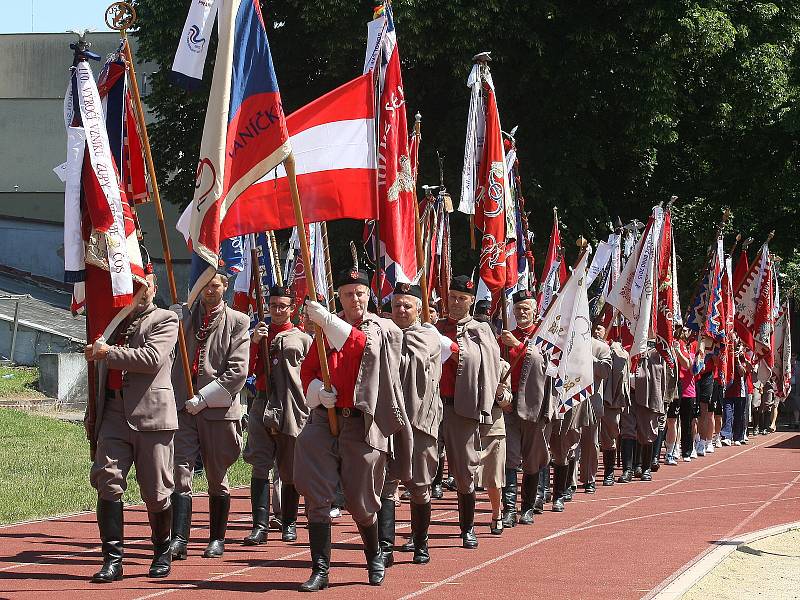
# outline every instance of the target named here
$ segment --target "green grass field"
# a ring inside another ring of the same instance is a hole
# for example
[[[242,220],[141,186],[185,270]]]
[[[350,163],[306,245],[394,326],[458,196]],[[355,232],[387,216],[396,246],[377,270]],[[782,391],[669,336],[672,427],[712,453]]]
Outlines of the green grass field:
[[[94,509],[96,502],[96,492],[89,484],[89,446],[82,426],[16,410],[0,409],[0,524]],[[229,479],[232,486],[244,485],[250,481],[250,467],[240,460],[230,469]],[[124,499],[127,504],[141,502],[133,469],[128,478],[129,486]],[[203,475],[195,478],[194,490],[200,492],[207,491],[207,483]]]
[[[19,367],[10,367],[0,366],[0,398],[21,398],[44,397],[35,387],[38,382],[39,374],[37,368]]]

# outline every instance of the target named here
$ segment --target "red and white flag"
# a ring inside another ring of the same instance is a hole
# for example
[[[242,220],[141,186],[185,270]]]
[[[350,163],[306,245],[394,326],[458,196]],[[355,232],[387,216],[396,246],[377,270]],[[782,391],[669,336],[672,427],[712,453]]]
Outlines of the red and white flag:
[[[544,264],[539,291],[537,297],[537,303],[540,314],[544,314],[555,295],[567,281],[567,271],[562,248],[557,214],[554,209],[554,216],[553,227]]]
[[[671,212],[667,210],[664,216],[662,233],[658,249],[657,274],[657,290],[654,298],[655,306],[655,318],[654,329],[657,349],[669,366],[673,366],[675,359],[673,350],[674,334],[674,317],[675,313],[674,296],[674,289],[678,284],[673,279],[675,272],[672,263],[674,254],[671,218]]]
[[[752,348],[758,360],[762,360],[770,370],[774,365],[772,339],[774,331],[774,317],[773,266],[767,243],[765,243],[746,274],[738,289],[734,291],[735,313],[734,327],[744,343],[752,339]]]
[[[791,345],[790,317],[789,302],[788,297],[780,308],[775,325],[774,342],[774,363],[773,374],[775,386],[775,392],[777,397],[782,399],[788,397],[791,388],[792,368]]]

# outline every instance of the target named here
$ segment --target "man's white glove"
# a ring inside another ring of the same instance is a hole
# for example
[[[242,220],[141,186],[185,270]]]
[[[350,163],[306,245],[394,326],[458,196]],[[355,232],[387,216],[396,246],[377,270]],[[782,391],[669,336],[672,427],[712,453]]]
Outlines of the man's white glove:
[[[330,392],[322,388],[319,392],[319,398],[322,405],[326,408],[334,408],[336,403],[337,397],[337,391],[334,386],[331,386],[331,390]]]
[[[310,320],[321,327],[331,346],[335,348],[337,351],[342,349],[352,330],[352,326],[335,314],[330,312],[321,303],[311,300],[306,300],[305,305],[307,314]]]
[[[185,402],[185,409],[189,414],[193,415],[197,414],[207,407],[206,401],[201,397],[195,395]]]

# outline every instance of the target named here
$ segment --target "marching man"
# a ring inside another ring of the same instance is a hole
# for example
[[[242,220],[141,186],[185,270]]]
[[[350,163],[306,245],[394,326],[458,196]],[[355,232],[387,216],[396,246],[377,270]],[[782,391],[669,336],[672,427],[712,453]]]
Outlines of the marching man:
[[[498,344],[489,325],[475,320],[470,314],[476,291],[474,282],[468,276],[458,276],[452,280],[448,296],[449,313],[447,319],[436,323],[439,331],[458,345],[458,352],[453,354],[443,365],[440,389],[443,406],[443,435],[450,471],[455,479],[458,494],[459,522],[463,547],[469,549],[477,548],[478,542],[474,532],[475,490],[475,478],[480,462],[480,424],[492,424],[491,415],[500,378],[500,356]]]
[[[173,485],[172,463],[173,455],[173,440],[178,423],[170,377],[173,350],[178,334],[178,321],[174,313],[157,308],[152,302],[157,289],[155,275],[148,273],[146,287],[131,313],[114,332],[110,338],[111,344],[86,345],[85,352],[86,361],[98,361],[98,388],[96,420],[94,430],[98,432],[96,453],[90,476],[92,486],[98,491],[97,518],[102,545],[103,566],[92,578],[93,583],[109,583],[123,578],[122,558],[124,542],[123,495],[129,470],[134,463],[142,498],[147,508],[154,548],[154,556],[149,572],[150,577],[166,577],[171,570],[170,531],[173,508],[170,501]]]
[[[343,272],[336,281],[343,310],[341,317],[331,313],[318,302],[306,300],[308,317],[321,328],[325,335],[331,390],[325,390],[318,352],[313,348],[301,366],[301,378],[311,415],[297,439],[295,449],[294,480],[298,491],[305,497],[312,562],[312,575],[300,587],[300,591],[317,591],[328,587],[331,543],[330,507],[340,480],[348,509],[357,525],[363,541],[370,585],[380,585],[384,577],[384,561],[379,543],[377,519],[387,462],[391,451],[390,436],[401,430],[407,431],[407,452],[395,452],[396,469],[402,480],[410,480],[410,425],[406,416],[398,378],[403,334],[395,324],[366,311],[369,297],[369,275],[356,267]],[[339,433],[337,438],[331,433],[328,409],[335,409]]]
[[[201,455],[208,482],[210,517],[210,537],[203,557],[216,558],[223,555],[230,504],[230,492],[227,479],[227,470],[239,457],[242,445],[241,409],[239,395],[247,377],[249,357],[249,320],[246,315],[227,306],[223,299],[228,286],[228,277],[221,271],[203,288],[199,300],[189,309],[181,305],[188,354],[192,365],[192,381],[196,394],[189,399],[181,366],[177,360],[172,375],[178,414],[179,427],[175,441],[175,463],[176,487],[174,495],[172,556],[176,559],[186,559],[192,516],[192,479],[197,456]]]
[[[242,458],[253,467],[251,482],[251,500],[253,520],[253,531],[244,539],[244,545],[259,545],[267,540],[270,506],[269,474],[276,462],[281,482],[280,504],[283,541],[295,541],[299,495],[293,483],[293,471],[295,442],[308,417],[300,376],[300,366],[312,343],[310,336],[295,327],[290,319],[295,307],[294,297],[288,287],[275,285],[269,291],[269,309],[271,320],[269,326],[262,322],[258,323],[251,337],[250,371],[255,373],[257,395],[249,412],[247,441]],[[262,349],[264,340],[268,349],[270,381],[267,386]]]

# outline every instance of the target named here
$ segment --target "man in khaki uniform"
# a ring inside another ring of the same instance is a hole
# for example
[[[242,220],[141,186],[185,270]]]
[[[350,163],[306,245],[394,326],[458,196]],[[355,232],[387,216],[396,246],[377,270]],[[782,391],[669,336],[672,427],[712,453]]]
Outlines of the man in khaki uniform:
[[[458,494],[459,520],[463,548],[476,549],[479,543],[474,532],[475,478],[480,462],[480,424],[492,425],[491,415],[499,382],[500,356],[498,344],[489,325],[475,320],[470,314],[475,295],[475,284],[468,276],[453,277],[448,295],[449,314],[447,319],[436,323],[440,333],[456,343],[459,349],[443,364],[440,390],[443,406],[443,435],[449,469],[455,480]]]
[[[595,481],[598,467],[599,435],[600,424],[604,411],[604,403],[603,392],[605,381],[610,377],[612,366],[612,358],[611,351],[605,341],[594,336],[591,340],[591,346],[593,358],[593,393],[588,400],[586,407],[588,414],[588,424],[582,427],[579,446],[580,458],[580,480],[586,493],[594,494],[596,490],[596,485]],[[571,465],[572,471],[572,480],[570,485],[576,486],[575,476],[574,461]]]
[[[170,542],[173,447],[174,433],[178,426],[170,375],[172,352],[178,335],[178,319],[172,312],[160,309],[152,304],[156,289],[155,275],[148,274],[146,286],[131,313],[111,335],[110,344],[98,343],[85,348],[86,360],[98,362],[96,421],[88,424],[87,430],[96,432],[97,447],[90,478],[98,493],[97,518],[102,543],[103,565],[91,580],[96,583],[106,583],[123,579],[123,495],[129,470],[134,464],[142,498],[147,508],[154,548],[154,556],[149,572],[150,577],[166,577],[171,569]]]
[[[244,545],[259,545],[267,540],[270,506],[269,475],[276,462],[281,483],[280,505],[283,541],[296,541],[296,524],[299,496],[293,482],[294,449],[296,439],[308,418],[308,408],[305,403],[300,376],[300,366],[312,343],[310,336],[295,327],[290,319],[295,307],[294,297],[290,289],[284,286],[273,286],[269,291],[270,324],[258,323],[251,337],[250,371],[256,375],[255,385],[257,393],[249,412],[247,441],[242,458],[253,467],[251,482],[251,503],[254,527],[244,541]],[[269,369],[270,381],[267,387],[262,350],[264,343],[269,349]]]
[[[446,353],[445,358],[449,357],[452,343],[448,338],[442,348],[442,337],[432,325],[419,323],[422,306],[422,294],[420,286],[402,282],[396,284],[392,300],[393,322],[404,332],[399,377],[406,409],[413,431],[412,479],[403,482],[410,493],[412,542],[407,549],[414,551],[413,563],[418,564],[429,563],[428,539],[431,511],[431,485],[439,466],[438,433],[442,415],[442,409],[439,391],[442,351]],[[378,514],[379,536],[386,566],[392,565],[395,536],[395,497],[399,482],[390,463],[381,497],[381,507]]]
[[[622,410],[630,410],[630,378],[629,355],[618,341],[612,341],[610,345],[612,363],[610,376],[603,383],[603,400],[604,404],[599,435],[599,443],[604,465],[603,486],[614,486],[614,472],[617,450],[617,439],[620,434],[620,421]],[[594,328],[594,335],[596,339],[605,339],[605,329],[601,324]]]
[[[549,479],[549,454],[546,432],[546,428],[554,411],[550,389],[550,379],[545,375],[546,363],[538,348],[534,344],[536,304],[534,294],[526,289],[513,294],[513,310],[518,326],[513,332],[502,331],[501,342],[508,350],[508,360],[511,366],[511,390],[514,404],[504,409],[507,451],[506,470],[506,486],[504,490],[504,527],[512,527],[516,524],[517,476],[516,469],[521,465],[523,470],[520,524],[533,524],[535,513],[542,513],[544,493],[538,494],[537,485],[545,476]],[[535,499],[540,496],[539,505]]]
[[[227,470],[238,458],[242,445],[241,412],[239,396],[248,372],[249,353],[248,316],[228,307],[223,299],[228,285],[227,275],[219,272],[202,290],[199,300],[188,310],[181,306],[188,355],[192,365],[194,396],[189,397],[182,368],[177,360],[173,368],[173,382],[178,413],[179,428],[175,438],[175,465],[176,487],[174,496],[172,555],[176,559],[186,559],[192,516],[192,479],[198,452],[202,458],[208,484],[210,515],[210,535],[204,558],[222,557],[230,505],[230,495],[227,479]]]
[[[356,268],[342,272],[336,280],[343,311],[341,317],[331,313],[317,301],[305,301],[308,317],[321,328],[325,335],[331,390],[325,390],[318,352],[312,349],[301,366],[301,379],[311,414],[295,445],[294,481],[299,492],[305,497],[312,559],[312,575],[300,587],[300,591],[317,591],[328,586],[331,535],[330,508],[340,481],[348,510],[356,523],[363,542],[370,585],[380,585],[384,577],[384,564],[378,536],[377,515],[386,472],[386,463],[392,453],[398,478],[405,481],[411,479],[411,426],[406,415],[398,376],[403,335],[394,323],[368,312],[369,275]],[[331,434],[328,408],[335,410],[339,431],[338,439]]]
[[[640,359],[632,383],[632,395],[631,410],[621,413],[621,432],[623,448],[623,472],[617,482],[628,483],[633,479],[633,469],[634,451],[637,441],[642,446],[641,457],[643,468],[641,480],[648,481],[652,480],[651,469],[654,442],[658,434],[658,426],[659,416],[665,413],[666,407],[665,402],[671,382],[670,369],[656,348],[650,348]]]

